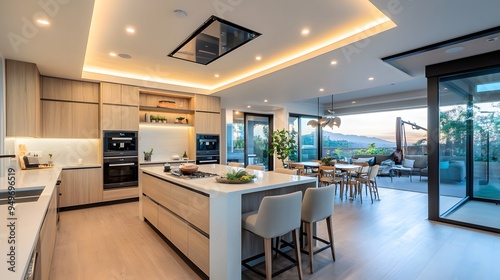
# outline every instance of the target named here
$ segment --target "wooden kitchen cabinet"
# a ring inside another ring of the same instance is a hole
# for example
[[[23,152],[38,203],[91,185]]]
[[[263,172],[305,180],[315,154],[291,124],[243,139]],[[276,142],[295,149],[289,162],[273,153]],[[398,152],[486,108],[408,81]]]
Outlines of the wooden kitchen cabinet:
[[[49,280],[51,268],[53,254],[55,247],[56,238],[57,234],[57,198],[58,194],[56,188],[53,193],[48,207],[47,212],[40,231],[39,236],[39,267],[37,267],[37,273],[35,273],[41,277],[37,279]]]
[[[123,85],[119,84],[109,83],[102,82],[101,84],[102,104],[109,104],[124,105],[139,106],[139,88],[135,86]]]
[[[92,103],[99,104],[99,84],[95,83],[79,81],[48,77],[42,77],[42,99],[81,102]]]
[[[115,105],[107,104],[102,104],[102,130],[122,130],[139,131],[139,107],[135,106]]]
[[[66,169],[62,170],[61,177],[60,194],[61,192],[60,201],[60,207],[65,207],[95,203],[103,201],[103,197],[102,168],[82,168],[80,169]]]
[[[41,134],[41,115],[40,88],[41,84],[39,71],[35,64],[12,60],[5,60],[5,66],[6,88],[6,137],[39,137]]]
[[[220,113],[220,97],[211,96],[205,95],[199,95],[199,94],[195,96],[195,110],[198,111],[211,112]]]
[[[220,113],[200,112],[196,111],[198,112],[195,112],[195,130],[196,134],[210,134],[217,135],[221,133],[221,117]]]
[[[42,128],[44,138],[99,138],[99,107],[97,103],[84,103],[46,100],[42,100]]]

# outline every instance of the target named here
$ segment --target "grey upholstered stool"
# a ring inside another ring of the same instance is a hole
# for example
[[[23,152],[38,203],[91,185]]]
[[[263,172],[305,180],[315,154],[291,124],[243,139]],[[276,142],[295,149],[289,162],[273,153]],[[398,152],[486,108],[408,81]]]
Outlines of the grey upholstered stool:
[[[334,197],[335,187],[332,185],[319,188],[309,188],[306,190],[302,204],[301,219],[304,224],[308,241],[308,248],[310,271],[313,274],[313,255],[326,249],[331,248],[332,257],[335,262],[334,241],[332,227],[332,218],[334,210]],[[313,223],[326,219],[327,227],[329,238],[329,242],[328,242],[317,237],[312,237],[312,227]],[[318,250],[313,253],[312,246],[313,238],[327,244],[328,245]]]
[[[272,271],[272,242],[273,238],[280,236],[292,231],[295,250],[295,261],[286,255],[283,255],[294,262],[298,270],[299,279],[302,279],[302,273],[299,242],[299,230],[301,222],[301,210],[302,192],[298,191],[293,193],[283,195],[269,196],[264,197],[259,207],[258,211],[247,213],[242,215],[242,224],[243,228],[265,239],[264,240],[266,275],[266,279],[271,279],[273,275]],[[260,274],[244,262],[244,266]],[[275,275],[281,273],[283,271],[273,274]]]

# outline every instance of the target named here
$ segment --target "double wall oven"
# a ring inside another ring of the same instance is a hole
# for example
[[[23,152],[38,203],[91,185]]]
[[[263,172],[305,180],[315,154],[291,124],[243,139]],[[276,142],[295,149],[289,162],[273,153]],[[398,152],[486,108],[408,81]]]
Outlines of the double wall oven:
[[[220,143],[219,139],[219,135],[206,135],[196,134],[196,164],[220,164],[220,154],[219,147]]]
[[[104,189],[109,189],[127,187],[133,187],[138,186],[138,172],[139,168],[138,153],[137,132],[125,131],[104,131],[103,148],[103,175]]]

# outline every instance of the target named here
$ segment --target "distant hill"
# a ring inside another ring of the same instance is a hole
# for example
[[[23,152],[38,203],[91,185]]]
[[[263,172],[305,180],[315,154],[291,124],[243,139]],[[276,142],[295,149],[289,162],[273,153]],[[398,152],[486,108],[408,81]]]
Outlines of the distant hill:
[[[378,138],[374,137],[370,137],[357,135],[348,135],[340,133],[335,133],[323,130],[323,134],[324,138],[329,138],[334,141],[344,141],[349,143],[349,147],[354,148],[366,148],[368,144],[375,143],[376,147],[380,148],[385,147],[394,147],[396,146],[395,142],[392,142]]]

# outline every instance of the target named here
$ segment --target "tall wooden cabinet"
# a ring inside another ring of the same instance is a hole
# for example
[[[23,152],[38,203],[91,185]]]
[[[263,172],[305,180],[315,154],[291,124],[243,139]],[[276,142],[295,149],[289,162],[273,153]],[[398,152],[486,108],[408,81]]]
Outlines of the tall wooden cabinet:
[[[195,106],[196,110],[195,115],[196,124],[195,129],[196,134],[216,134],[216,135],[221,133],[221,126],[220,103],[220,98],[218,97],[202,95],[196,95],[195,100]]]
[[[42,129],[44,138],[99,138],[99,89],[98,84],[94,83],[78,81],[47,77],[42,77]]]
[[[108,83],[101,83],[102,107],[102,116],[101,121],[103,130],[122,130],[139,131],[139,91],[138,87],[132,86]]]
[[[41,134],[41,116],[40,93],[40,75],[36,64],[12,60],[6,60],[6,137],[39,137]]]

